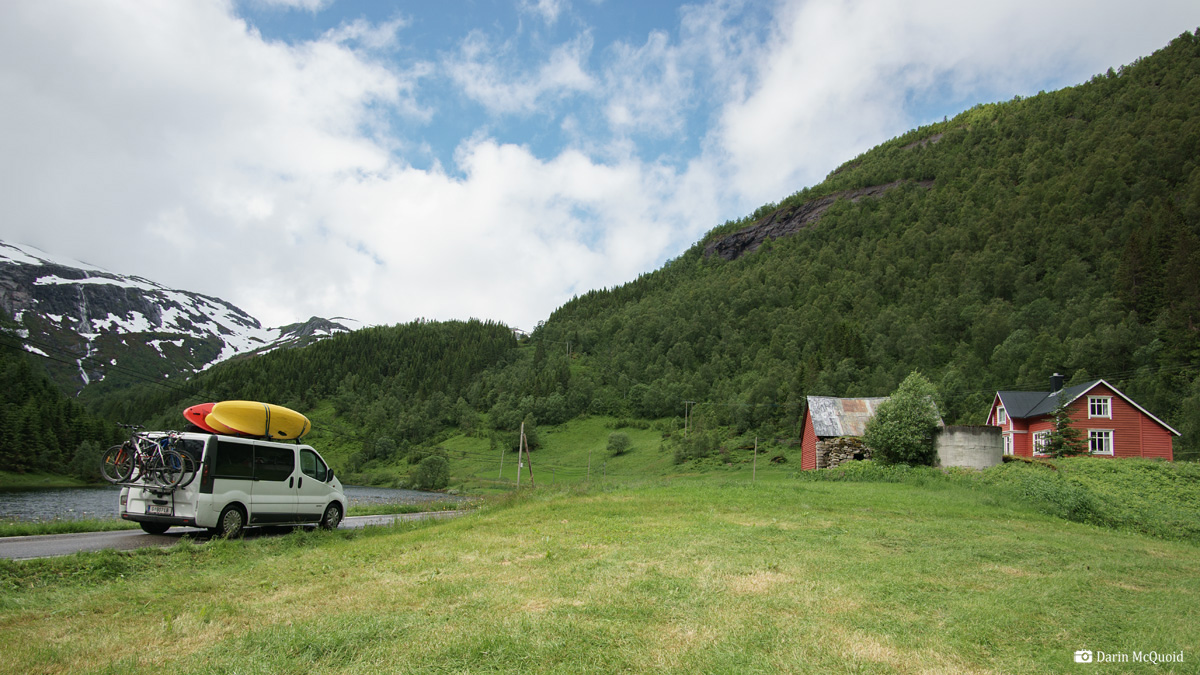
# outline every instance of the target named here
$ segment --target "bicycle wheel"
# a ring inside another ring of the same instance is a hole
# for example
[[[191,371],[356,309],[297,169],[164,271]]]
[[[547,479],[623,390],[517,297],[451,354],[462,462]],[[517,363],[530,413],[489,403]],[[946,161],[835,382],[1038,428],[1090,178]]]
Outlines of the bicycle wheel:
[[[101,473],[106,480],[113,483],[120,483],[129,481],[134,467],[133,454],[125,444],[111,446],[101,458]]]
[[[181,489],[188,486],[195,478],[197,473],[197,465],[194,459],[186,453],[180,453],[183,459],[184,467],[181,479],[176,487]]]
[[[171,449],[166,449],[161,452],[155,468],[155,480],[164,487],[176,487],[184,477],[187,462],[181,452]]]

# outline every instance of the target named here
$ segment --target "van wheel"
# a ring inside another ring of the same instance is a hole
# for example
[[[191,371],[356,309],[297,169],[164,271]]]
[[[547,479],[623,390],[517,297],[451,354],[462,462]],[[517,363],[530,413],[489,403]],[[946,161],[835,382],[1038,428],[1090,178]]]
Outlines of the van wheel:
[[[159,523],[141,522],[140,526],[146,533],[158,535],[164,534],[169,529],[170,525]]]
[[[326,509],[320,524],[321,528],[328,530],[337,529],[342,519],[341,507],[336,503],[331,503]]]
[[[246,518],[244,513],[238,505],[229,505],[224,508],[221,513],[216,530],[218,535],[227,538],[235,538],[242,534],[246,522]]]

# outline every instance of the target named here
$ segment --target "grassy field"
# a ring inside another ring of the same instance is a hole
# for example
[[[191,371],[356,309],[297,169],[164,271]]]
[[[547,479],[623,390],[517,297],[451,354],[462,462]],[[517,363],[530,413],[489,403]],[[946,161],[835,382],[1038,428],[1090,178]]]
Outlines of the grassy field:
[[[477,512],[448,522],[348,532],[299,532],[279,538],[180,545],[166,552],[84,554],[62,559],[0,564],[0,672],[193,673],[441,673],[486,672],[950,673],[1077,672],[1072,653],[1085,648],[1112,654],[1183,653],[1183,664],[1087,665],[1088,672],[1197,672],[1200,655],[1200,546],[1074,522],[1040,512],[1009,489],[943,480],[888,482],[776,480],[751,483],[728,478],[657,480],[623,486],[557,487],[494,500]]]

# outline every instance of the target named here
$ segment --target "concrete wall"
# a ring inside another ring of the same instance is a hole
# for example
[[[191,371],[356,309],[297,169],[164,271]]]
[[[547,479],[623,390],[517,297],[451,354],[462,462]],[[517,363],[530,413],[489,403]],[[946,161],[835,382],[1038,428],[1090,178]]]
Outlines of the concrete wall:
[[[1003,441],[1001,428],[994,426],[949,426],[940,429],[935,438],[935,446],[937,453],[939,466],[946,467],[950,466],[983,469],[1002,463]]]

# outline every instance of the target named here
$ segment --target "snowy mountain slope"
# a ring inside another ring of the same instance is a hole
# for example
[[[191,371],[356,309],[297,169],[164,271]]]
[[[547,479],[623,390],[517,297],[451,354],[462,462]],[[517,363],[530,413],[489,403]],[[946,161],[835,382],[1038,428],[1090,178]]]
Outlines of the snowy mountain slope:
[[[276,328],[264,328],[256,318],[222,299],[187,291],[171,289],[144,278],[120,275],[82,262],[57,257],[29,246],[0,242],[0,308],[18,324],[17,331],[27,350],[43,356],[54,379],[70,394],[106,381],[104,388],[122,386],[131,382],[184,376],[237,356],[268,351],[276,348],[301,346],[349,330],[350,320],[313,318],[302,323]]]

